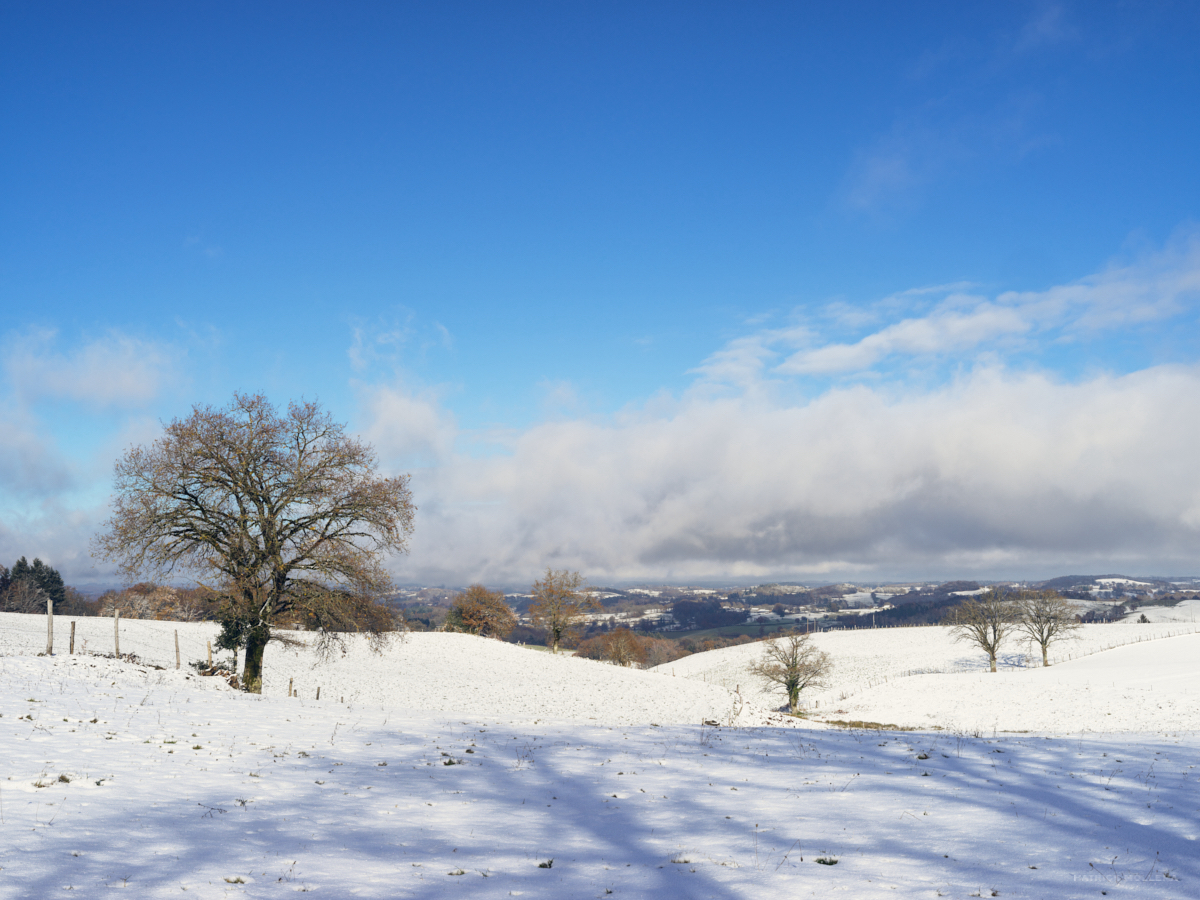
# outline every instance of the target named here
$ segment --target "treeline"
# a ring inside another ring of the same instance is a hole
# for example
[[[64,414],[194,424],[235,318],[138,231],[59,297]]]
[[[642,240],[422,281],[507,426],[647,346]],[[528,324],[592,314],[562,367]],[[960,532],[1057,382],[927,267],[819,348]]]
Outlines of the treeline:
[[[67,616],[111,616],[118,612],[122,618],[182,621],[187,622],[212,621],[237,627],[236,616],[228,596],[204,586],[188,588],[145,582],[121,589],[108,590],[95,599],[90,599],[73,587],[66,585],[58,571],[38,558],[31,563],[21,556],[10,568],[0,565],[0,612],[45,614],[51,600],[55,614]],[[308,582],[295,581],[289,589],[303,601],[287,626],[300,630],[320,630],[328,632],[389,631],[403,626],[403,618],[384,605]]]
[[[831,617],[824,620],[824,627],[844,628],[863,624],[864,620],[870,621],[873,617],[875,625],[881,627],[908,626],[939,624],[949,609],[958,605],[963,598],[943,595],[910,602],[885,610],[874,611],[868,616],[848,614]]]
[[[672,616],[679,625],[685,628],[697,630],[740,625],[749,619],[749,612],[746,608],[736,609],[725,608],[716,598],[706,600],[682,600],[675,603],[671,612]]]
[[[98,604],[70,586],[65,585],[59,572],[36,557],[31,564],[23,555],[10,568],[0,565],[0,611],[24,613],[46,613],[49,601],[53,602],[55,612],[67,615],[92,616],[97,614]]]

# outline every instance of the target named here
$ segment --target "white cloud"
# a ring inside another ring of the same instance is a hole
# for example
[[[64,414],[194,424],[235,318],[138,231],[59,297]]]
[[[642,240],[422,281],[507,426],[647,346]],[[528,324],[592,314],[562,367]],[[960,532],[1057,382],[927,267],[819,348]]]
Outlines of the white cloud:
[[[372,321],[356,321],[352,327],[352,341],[346,352],[352,369],[361,375],[376,366],[385,371],[399,371],[407,357],[421,357],[432,351],[454,351],[454,337],[447,327],[435,320],[427,324],[417,322],[417,316],[412,311],[400,308],[392,315],[378,317]]]
[[[412,554],[397,565],[401,579],[519,583],[547,565],[577,568],[598,579],[848,574],[1020,574],[1075,566],[1189,569],[1200,544],[1200,473],[1192,462],[1200,431],[1200,369],[1161,367],[1127,376],[1067,384],[1042,375],[985,369],[941,390],[895,396],[865,387],[833,390],[804,405],[775,404],[748,397],[688,400],[666,414],[629,414],[614,422],[565,421],[541,424],[516,437],[509,456],[474,458],[451,451],[445,420],[432,416],[443,452],[437,465],[413,471],[419,510]]]
[[[399,386],[359,385],[359,399],[365,424],[360,433],[377,448],[380,454],[394,465],[404,467],[435,465],[452,457],[457,430],[453,417],[441,407],[435,393],[416,395]]]
[[[1050,332],[1069,338],[1170,318],[1200,300],[1200,235],[1188,233],[1160,252],[1128,265],[1111,267],[1096,275],[1042,291],[1005,292],[992,299],[955,290],[929,312],[897,321],[851,343],[831,343],[798,350],[777,366],[774,372],[789,375],[827,374],[862,371],[892,357],[936,357],[972,353],[990,343]],[[713,359],[771,337],[749,336],[731,344]]]
[[[154,399],[174,375],[176,354],[170,347],[114,331],[66,352],[58,347],[57,332],[50,330],[33,330],[22,333],[7,335],[4,368],[12,390],[25,404],[39,398],[62,399],[81,402],[97,407],[142,405]]]
[[[33,418],[15,402],[0,403],[0,419],[4,423],[0,430],[0,502],[5,496],[25,498],[49,494],[67,489],[74,480],[71,469]],[[11,508],[0,507],[7,515],[12,516]]]
[[[699,366],[689,372],[700,376],[702,381],[730,385],[744,389],[750,389],[761,383],[769,367],[778,357],[782,349],[789,350],[811,341],[813,337],[811,331],[802,325],[788,328],[763,330],[754,334],[736,338],[711,355]]]
[[[864,370],[892,355],[934,355],[972,350],[987,342],[998,338],[1022,334],[1034,326],[1018,309],[981,301],[965,312],[945,308],[925,317],[907,319],[884,328],[852,344],[832,344],[795,353],[777,367],[779,374],[823,374]],[[948,305],[960,299],[952,298]]]
[[[1013,576],[1088,568],[1191,571],[1200,546],[1200,469],[1192,462],[1200,437],[1200,368],[1164,366],[1071,382],[1038,371],[1013,372],[981,349],[1062,339],[1172,316],[1192,304],[1200,282],[1200,240],[1188,235],[1162,252],[1047,291],[982,296],[965,285],[906,292],[878,303],[877,315],[909,314],[851,343],[822,343],[807,325],[764,330],[733,340],[696,369],[697,383],[680,397],[659,397],[610,419],[561,418],[505,435],[504,455],[469,455],[472,436],[460,434],[434,397],[414,397],[394,387],[370,392],[368,432],[390,466],[412,471],[420,510],[412,555],[399,564],[398,575],[415,580],[521,582],[547,565],[577,568],[598,579],[689,579],[736,576]],[[810,399],[793,400],[788,375],[868,370],[885,359],[953,356],[972,361],[958,380],[935,388],[899,383],[828,388]]]

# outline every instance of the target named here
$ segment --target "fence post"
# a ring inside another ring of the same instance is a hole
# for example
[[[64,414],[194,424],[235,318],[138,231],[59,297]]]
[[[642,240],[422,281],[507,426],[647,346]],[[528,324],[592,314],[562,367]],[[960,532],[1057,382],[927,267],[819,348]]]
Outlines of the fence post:
[[[289,698],[293,696],[293,680],[290,676],[289,680],[288,695]]]
[[[211,639],[205,643],[207,643],[207,658],[208,666],[211,670],[212,666],[212,658]]]
[[[180,670],[180,653],[178,632],[176,628],[174,632],[174,637],[176,661],[176,669]]]
[[[52,597],[47,597],[47,642],[46,655],[53,655],[53,601]]]
[[[75,635],[75,629],[76,623],[73,619],[70,624],[70,644],[69,651],[70,655],[74,655]]]
[[[114,641],[115,655],[118,659],[120,657],[119,638],[119,623],[120,613],[119,609],[114,608]]]
[[[316,700],[320,700],[320,693],[321,689],[319,685],[316,692]]]

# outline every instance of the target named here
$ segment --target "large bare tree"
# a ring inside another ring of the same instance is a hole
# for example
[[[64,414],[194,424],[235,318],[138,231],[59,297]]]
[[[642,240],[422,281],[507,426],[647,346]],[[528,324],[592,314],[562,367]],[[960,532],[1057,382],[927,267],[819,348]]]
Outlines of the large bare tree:
[[[245,646],[245,689],[261,693],[262,659],[273,626],[301,621],[312,627],[343,631],[356,626],[375,634],[390,620],[364,609],[391,587],[383,562],[387,552],[405,552],[415,513],[407,475],[389,478],[376,475],[377,459],[370,445],[352,437],[315,403],[291,403],[283,413],[261,395],[236,394],[227,407],[196,406],[188,417],[166,424],[163,436],[148,447],[133,447],[115,464],[116,490],[111,516],[94,542],[94,554],[114,560],[130,582],[140,575],[167,578],[184,574],[224,595],[222,644],[230,649]]]
[[[547,569],[543,577],[532,585],[533,601],[530,606],[529,611],[534,626],[545,631],[547,643],[553,652],[557,652],[560,644],[566,639],[574,638],[587,613],[599,605],[586,587],[583,577],[576,571]]]
[[[1015,601],[1018,614],[1017,626],[1033,643],[1038,645],[1042,652],[1043,666],[1048,666],[1048,648],[1053,643],[1070,635],[1081,626],[1077,620],[1077,605],[1054,591],[1045,590],[1041,591],[1023,591],[1018,593]]]
[[[763,656],[748,667],[749,673],[761,679],[768,684],[781,688],[786,692],[790,711],[795,715],[799,710],[799,694],[805,687],[824,686],[832,667],[828,654],[811,644],[811,634],[793,633],[788,635],[765,642]]]
[[[969,599],[950,611],[943,623],[949,625],[955,640],[974,644],[988,655],[991,672],[997,672],[997,656],[1002,643],[1017,628],[1018,612],[1015,602],[998,589],[990,589],[975,599]]]

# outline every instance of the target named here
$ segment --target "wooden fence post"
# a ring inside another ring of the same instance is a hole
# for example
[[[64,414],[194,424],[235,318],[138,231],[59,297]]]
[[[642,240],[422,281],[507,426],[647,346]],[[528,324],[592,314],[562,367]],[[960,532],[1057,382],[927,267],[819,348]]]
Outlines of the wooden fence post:
[[[73,619],[70,624],[70,644],[69,651],[70,655],[74,655],[75,637],[75,631],[76,623]]]
[[[118,659],[120,657],[119,638],[119,625],[120,613],[119,609],[114,608],[114,641],[115,655]]]
[[[316,700],[320,700],[320,693],[321,689],[319,685],[316,692]]]
[[[174,632],[174,637],[176,661],[176,669],[180,670],[180,653],[178,632],[176,628]]]
[[[52,597],[47,597],[47,642],[46,655],[53,655],[53,601]]]
[[[207,643],[207,658],[208,666],[211,670],[212,666],[212,658],[211,639],[205,643]]]

